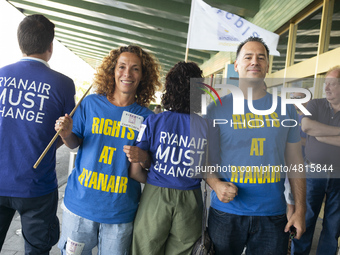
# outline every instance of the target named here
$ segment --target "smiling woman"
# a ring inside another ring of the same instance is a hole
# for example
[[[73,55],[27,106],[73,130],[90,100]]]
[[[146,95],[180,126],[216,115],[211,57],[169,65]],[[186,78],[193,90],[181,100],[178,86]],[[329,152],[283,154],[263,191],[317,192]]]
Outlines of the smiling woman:
[[[109,99],[111,103],[116,104],[119,97],[123,96],[123,100],[126,101],[134,102],[137,89],[141,79],[142,79],[142,69],[141,60],[136,54],[128,52],[122,52],[117,61],[117,64],[115,68],[115,81],[116,85],[115,86],[114,95],[111,97]]]
[[[146,52],[138,46],[129,45],[118,49],[111,50],[108,56],[103,59],[103,63],[98,67],[94,82],[94,86],[97,93],[102,95],[106,95],[111,102],[113,98],[117,99],[118,94],[115,94],[115,90],[121,90],[125,91],[128,87],[134,87],[136,90],[135,100],[139,105],[146,106],[155,98],[155,93],[158,88],[160,88],[161,84],[158,78],[159,76],[159,66],[152,55]],[[131,82],[131,86],[127,84]]]
[[[74,169],[69,177],[65,193],[64,201],[65,207],[63,215],[62,233],[58,246],[65,255],[74,249],[83,254],[89,254],[96,245],[101,254],[128,254],[132,236],[132,224],[138,205],[141,191],[140,184],[128,177],[128,170],[130,163],[123,150],[123,145],[133,145],[139,133],[139,124],[153,112],[145,107],[153,99],[155,91],[160,85],[158,74],[159,67],[154,58],[138,46],[127,46],[112,50],[99,67],[95,76],[94,83],[95,94],[87,96],[81,103],[72,120],[68,115],[59,118],[56,122],[56,131],[62,129],[60,135],[65,145],[71,148],[79,147]],[[141,152],[142,157],[140,161],[144,162],[148,154]],[[79,228],[79,232],[74,230]]]

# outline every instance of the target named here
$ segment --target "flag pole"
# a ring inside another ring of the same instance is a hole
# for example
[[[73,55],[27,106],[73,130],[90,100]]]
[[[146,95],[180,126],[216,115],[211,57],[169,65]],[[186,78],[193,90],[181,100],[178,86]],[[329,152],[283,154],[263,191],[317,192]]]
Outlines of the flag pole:
[[[58,137],[62,129],[59,129],[58,131],[51,140],[50,142],[42,153],[41,155],[36,162],[33,167],[35,170],[39,165],[40,163],[45,156],[52,145]],[[75,111],[78,107],[82,101],[91,89],[92,88],[92,84],[84,94],[72,111],[69,115],[71,117],[72,117]]]
[[[189,46],[190,39],[191,27],[193,17],[194,9],[193,11],[194,7],[194,3],[195,5],[194,1],[196,0],[192,0],[191,2],[191,6],[189,22],[188,30],[187,41],[185,56],[185,62],[189,61],[188,60]]]
[[[185,62],[189,61],[188,60],[188,55],[189,49],[190,48],[186,47],[185,58]]]

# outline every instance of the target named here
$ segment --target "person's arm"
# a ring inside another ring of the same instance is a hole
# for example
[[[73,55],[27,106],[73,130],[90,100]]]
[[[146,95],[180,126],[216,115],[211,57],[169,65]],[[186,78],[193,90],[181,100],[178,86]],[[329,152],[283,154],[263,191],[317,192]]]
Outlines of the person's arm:
[[[71,149],[77,148],[82,143],[82,139],[78,137],[73,133],[72,132],[73,121],[71,117],[67,114],[64,115],[66,116],[61,117],[56,121],[55,126],[55,130],[58,132],[61,128],[62,130],[59,134],[60,138],[61,136],[62,141],[65,145]]]
[[[146,168],[148,169],[151,165],[151,159],[149,153],[136,146],[132,146],[126,145],[123,148],[123,150],[131,163],[138,163],[142,166],[140,167]]]
[[[340,127],[338,127],[327,125],[311,119],[307,117],[304,117],[301,122],[301,125],[302,131],[306,133],[311,136],[317,137],[322,136],[322,137],[327,136],[340,136]]]
[[[295,211],[295,206],[296,205],[287,203],[287,219],[289,220],[291,218]]]
[[[147,172],[146,170],[142,168],[141,164],[137,163],[131,163],[129,169],[129,177],[132,178],[137,181],[142,183],[146,183],[147,176]]]
[[[307,117],[304,117],[301,122],[302,126],[302,130],[306,133],[311,136],[315,136],[316,139],[320,142],[321,142],[336,146],[340,146],[340,127],[333,126],[327,125],[311,119]]]
[[[211,178],[207,178],[206,180],[209,186],[215,191],[218,198],[221,202],[226,203],[230,202],[230,201],[234,200],[235,196],[237,196],[238,189],[234,184],[230,182],[226,182],[222,181],[218,178],[217,178],[209,177]]]
[[[288,222],[285,228],[285,232],[288,232],[290,227],[293,226],[296,228],[296,239],[300,239],[306,228],[305,224],[306,202],[306,183],[304,165],[301,149],[301,142],[295,143],[286,143],[285,156],[285,160],[286,164],[290,170],[288,173],[288,177],[294,198],[295,206],[295,210]],[[291,169],[297,169],[296,171]]]
[[[62,139],[60,138],[62,137],[58,137],[57,140],[57,141],[56,145],[57,149],[63,145],[64,143]]]
[[[287,219],[289,220],[293,214],[295,210],[295,204],[293,195],[291,189],[290,183],[288,178],[285,179],[285,183],[284,185],[285,189],[284,193],[287,206]]]
[[[314,137],[320,142],[325,143],[330,145],[339,146],[340,146],[340,136],[317,136],[319,137]]]

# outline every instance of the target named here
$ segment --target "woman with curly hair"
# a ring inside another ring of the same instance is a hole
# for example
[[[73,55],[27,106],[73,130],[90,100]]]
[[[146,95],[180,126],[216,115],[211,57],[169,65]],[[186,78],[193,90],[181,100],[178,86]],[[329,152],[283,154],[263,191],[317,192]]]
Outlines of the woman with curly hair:
[[[162,104],[167,111],[159,114],[150,116],[143,124],[137,141],[136,146],[149,152],[151,156],[151,163],[148,174],[138,163],[132,163],[130,169],[130,176],[141,182],[146,182],[134,224],[132,255],[155,255],[190,254],[195,242],[201,235],[202,223],[202,195],[200,187],[201,179],[196,176],[196,167],[205,164],[207,142],[210,137],[210,126],[208,121],[195,114],[200,108],[200,96],[203,92],[195,85],[193,79],[191,83],[190,78],[201,78],[202,72],[195,63],[178,62],[167,74],[165,84],[165,92],[162,98]],[[218,146],[218,136],[215,136],[217,141],[211,141],[214,145]]]
[[[153,98],[156,89],[160,86],[159,77],[159,68],[152,56],[137,46],[128,46],[113,50],[104,59],[95,76],[94,83],[95,94],[87,96],[81,103],[72,120],[68,115],[58,118],[55,127],[56,131],[62,129],[60,135],[65,145],[71,148],[79,147],[74,169],[69,177],[65,192],[62,232],[58,246],[64,254],[92,254],[93,247],[98,246],[98,254],[128,254],[131,243],[133,223],[140,196],[140,183],[128,177],[128,170],[130,163],[123,151],[123,145],[133,145],[138,135],[140,124],[153,112],[146,107]]]

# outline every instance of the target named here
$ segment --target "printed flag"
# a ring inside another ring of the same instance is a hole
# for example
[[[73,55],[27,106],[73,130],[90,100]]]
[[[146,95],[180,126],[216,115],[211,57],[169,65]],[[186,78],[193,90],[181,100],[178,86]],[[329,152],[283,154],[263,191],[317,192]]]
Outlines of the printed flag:
[[[187,41],[187,48],[193,49],[204,50],[227,51],[236,52],[238,44],[251,36],[257,37],[261,37],[267,45],[270,51],[270,55],[278,56],[281,54],[276,50],[279,39],[279,35],[261,28],[242,18],[234,14],[210,6],[201,0],[192,0],[189,27]]]

